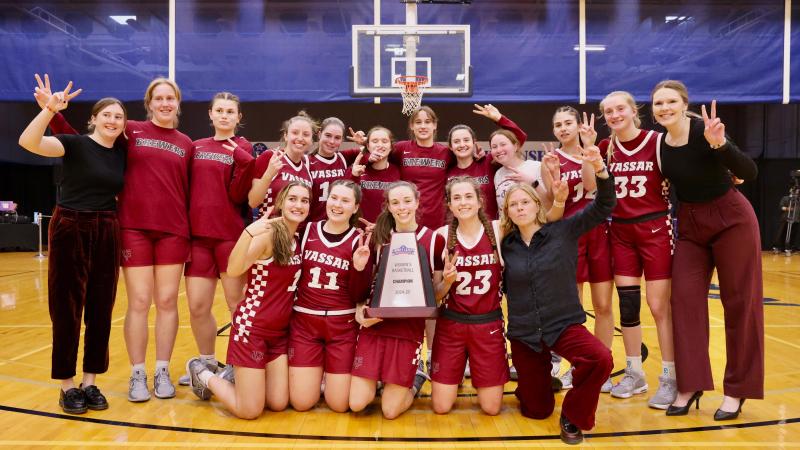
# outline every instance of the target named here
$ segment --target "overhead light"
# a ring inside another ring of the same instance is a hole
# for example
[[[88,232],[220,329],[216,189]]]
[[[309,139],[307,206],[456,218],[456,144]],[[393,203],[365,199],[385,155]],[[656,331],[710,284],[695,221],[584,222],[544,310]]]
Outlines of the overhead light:
[[[601,44],[588,44],[584,46],[586,52],[587,51],[604,51],[606,50],[606,46]],[[575,44],[574,48],[575,52],[580,50],[580,46]]]
[[[665,16],[665,23],[676,23],[693,20],[693,17],[689,16],[667,15],[669,16]]]
[[[134,20],[134,21],[138,18],[134,15],[111,15],[110,18],[116,22],[121,25],[127,25],[128,20]]]

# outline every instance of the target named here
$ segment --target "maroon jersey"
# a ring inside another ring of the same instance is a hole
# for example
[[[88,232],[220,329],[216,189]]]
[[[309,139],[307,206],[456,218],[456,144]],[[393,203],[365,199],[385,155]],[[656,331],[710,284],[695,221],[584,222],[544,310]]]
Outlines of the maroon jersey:
[[[473,178],[480,188],[483,202],[483,208],[486,215],[490,220],[494,220],[498,218],[498,208],[494,180],[494,176],[499,166],[492,164],[492,159],[488,156],[477,161],[473,161],[471,165],[466,168],[460,168],[456,166],[451,167],[447,172],[447,180],[461,176],[469,176]]]
[[[284,155],[284,165],[275,177],[270,184],[263,203],[259,207],[258,214],[259,218],[265,212],[267,208],[274,205],[275,199],[280,191],[292,181],[299,181],[309,187],[313,187],[313,179],[309,170],[309,162],[307,156],[303,156],[299,163],[295,163],[286,155]],[[273,154],[273,150],[267,150],[256,158],[253,173],[253,178],[260,178],[266,171],[269,165],[269,162]]]
[[[235,203],[229,194],[229,189],[233,180],[235,168],[245,168],[252,160],[250,143],[244,138],[238,136],[231,139],[238,144],[233,153],[222,146],[229,145],[227,140],[218,141],[211,137],[194,141],[194,153],[191,164],[190,197],[189,215],[192,236],[205,237],[224,240],[236,240],[244,227],[244,223],[240,213],[241,200]]]
[[[326,219],[326,203],[329,193],[331,184],[335,181],[339,179],[345,178],[345,173],[347,169],[347,163],[344,157],[341,153],[336,153],[330,158],[326,158],[317,153],[313,155],[309,156],[309,168],[313,181],[311,205],[308,221],[317,221]]]
[[[669,184],[661,172],[660,150],[661,134],[654,131],[641,130],[638,136],[631,141],[621,142],[615,137],[614,147],[608,166],[609,171],[614,175],[618,202],[612,213],[612,218],[631,219],[650,214],[669,210]],[[609,144],[609,139],[605,139],[598,144],[602,154],[607,155]]]
[[[356,228],[351,228],[341,241],[334,243],[327,240],[322,231],[324,221],[308,223],[302,240],[303,258],[303,272],[299,282],[299,289],[296,305],[302,307],[315,310],[346,310],[354,307],[357,300],[351,297],[349,282],[350,269],[352,262],[352,257],[359,235]]]
[[[556,153],[559,159],[561,177],[568,185],[568,197],[565,203],[565,207],[563,217],[567,218],[582,210],[595,198],[596,190],[590,191],[585,191],[582,176],[582,162],[557,148]]]
[[[478,240],[470,245],[457,233],[456,242],[453,249],[448,252],[452,255],[457,251],[456,266],[458,275],[456,280],[452,285],[445,301],[444,307],[458,313],[474,315],[485,314],[498,309],[502,298],[502,274],[503,270],[496,251],[492,246],[485,229],[481,228],[481,232]],[[440,228],[440,234],[446,238],[449,231],[449,226]]]
[[[369,333],[421,342],[424,337],[425,323],[425,319],[386,319],[370,327],[360,329],[360,333]],[[445,239],[439,234],[422,225],[419,225],[416,232],[418,243],[427,251],[432,278],[434,271],[439,271],[443,270],[443,262],[442,257],[445,247]],[[375,261],[380,261],[380,250],[376,256]]]
[[[276,263],[273,258],[255,261],[249,272],[245,298],[238,305],[233,315],[231,336],[233,340],[247,343],[251,333],[260,336],[283,335],[287,331],[292,310],[292,305],[301,271],[302,261],[300,248],[295,239],[293,243],[294,252],[288,264],[283,266]]]
[[[149,121],[136,121],[128,120],[126,130],[128,139],[126,168],[123,189],[119,196],[119,220],[122,228],[160,231],[189,238],[188,202],[189,186],[189,168],[192,150],[192,143],[189,137],[175,129],[162,128]]]
[[[445,190],[447,170],[454,157],[449,149],[444,145],[436,143],[431,147],[421,147],[414,141],[401,141],[396,143],[390,156],[392,162],[398,163],[400,167],[401,178],[416,185],[420,194],[420,202],[418,218],[418,223],[435,230],[445,224]]]
[[[374,223],[382,210],[384,199],[384,193],[388,188],[390,184],[401,179],[400,171],[396,166],[390,163],[384,170],[375,170],[371,165],[367,165],[365,171],[359,178],[352,175],[352,168],[348,169],[347,176],[359,185],[362,191],[362,200],[360,206],[362,217],[368,221]]]

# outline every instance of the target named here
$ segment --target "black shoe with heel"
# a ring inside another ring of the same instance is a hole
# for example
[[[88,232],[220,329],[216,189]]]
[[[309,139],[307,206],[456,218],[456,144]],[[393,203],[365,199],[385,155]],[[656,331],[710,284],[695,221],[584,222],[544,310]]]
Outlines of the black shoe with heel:
[[[677,406],[671,405],[667,408],[666,413],[667,416],[678,416],[687,415],[689,410],[694,402],[696,404],[696,409],[699,409],[699,401],[703,394],[703,391],[695,391],[692,395],[688,401],[685,406]]]
[[[734,412],[730,412],[719,409],[717,409],[714,415],[714,421],[720,421],[731,420],[736,419],[739,415],[741,411],[742,406],[746,399],[741,398],[739,402],[739,408]]]

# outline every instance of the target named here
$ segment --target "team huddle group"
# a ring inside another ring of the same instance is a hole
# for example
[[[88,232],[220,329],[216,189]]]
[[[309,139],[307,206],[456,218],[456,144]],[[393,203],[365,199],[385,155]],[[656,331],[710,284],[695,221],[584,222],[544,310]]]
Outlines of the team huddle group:
[[[483,413],[500,414],[505,383],[514,375],[522,415],[542,420],[554,412],[554,385],[568,388],[560,414],[561,438],[576,444],[593,425],[600,392],[623,399],[649,391],[641,356],[641,276],[645,278],[646,300],[656,325],[662,367],[658,386],[648,405],[681,416],[713,385],[708,350],[707,290],[716,266],[726,321],[727,357],[723,398],[715,420],[737,418],[745,398],[763,398],[763,321],[759,229],[752,207],[734,187],[735,180],[754,180],[757,166],[727,138],[714,104],[700,116],[690,112],[687,88],[674,79],[659,83],[652,92],[652,116],[667,132],[640,129],[639,108],[628,92],[611,92],[599,106],[611,136],[596,144],[595,118],[566,105],[554,111],[552,126],[559,148],[547,146],[541,161],[526,160],[521,150],[527,134],[491,105],[475,105],[474,112],[497,123],[487,151],[478,147],[476,134],[467,124],[452,127],[444,144],[436,142],[438,116],[424,105],[408,117],[409,140],[397,141],[385,126],[357,132],[333,116],[318,123],[302,112],[283,123],[280,146],[253,157],[250,142],[236,134],[243,118],[238,97],[225,91],[214,96],[208,111],[215,135],[194,141],[177,129],[181,92],[173,80],[153,79],[144,95],[147,121],[130,120],[118,99],[102,98],[93,106],[87,135],[80,135],[60,113],[81,90],[52,92],[49,79],[36,76],[35,96],[42,109],[20,136],[20,145],[35,154],[64,158],[60,194],[49,228],[49,303],[53,329],[52,379],[62,380],[59,403],[68,414],[109,407],[94,378],[107,370],[111,316],[121,264],[129,300],[123,332],[132,369],[127,399],[138,403],[151,399],[145,366],[149,309],[154,303],[156,364],[152,392],[158,399],[176,396],[168,369],[178,328],[178,286],[184,274],[192,329],[199,355],[187,362],[183,379],[202,400],[215,396],[237,417],[256,418],[265,410],[310,410],[323,396],[330,410],[361,412],[379,395],[383,416],[393,420],[410,407],[424,382],[431,380],[432,410],[442,415],[452,409],[465,372],[470,375]],[[371,318],[368,309],[380,254],[395,232],[414,232],[428,263],[440,314],[436,320]],[[211,310],[219,278],[232,319],[225,366],[214,355],[217,324]],[[619,314],[627,363],[621,379],[612,383],[613,287],[619,295]],[[595,319],[594,334],[586,330],[581,292],[588,281]],[[82,384],[74,383],[82,314],[86,320]],[[679,199],[677,246],[672,227],[670,188]],[[256,209],[257,219],[246,226],[241,210]],[[339,149],[347,138],[360,148]],[[562,356],[571,366],[558,376]],[[508,368],[507,338],[513,365]],[[506,297],[507,318],[500,307]]]

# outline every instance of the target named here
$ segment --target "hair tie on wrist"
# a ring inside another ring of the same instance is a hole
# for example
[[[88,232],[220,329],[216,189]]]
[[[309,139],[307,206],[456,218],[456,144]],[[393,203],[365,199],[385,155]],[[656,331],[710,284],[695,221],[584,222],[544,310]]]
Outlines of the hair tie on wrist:
[[[554,207],[564,208],[565,206],[565,202],[554,201],[553,204]]]
[[[254,238],[254,234],[253,236],[246,227],[244,230],[251,238]]]
[[[54,110],[53,109],[48,106],[50,105],[45,105],[45,108],[54,114],[57,114],[58,111]]]

